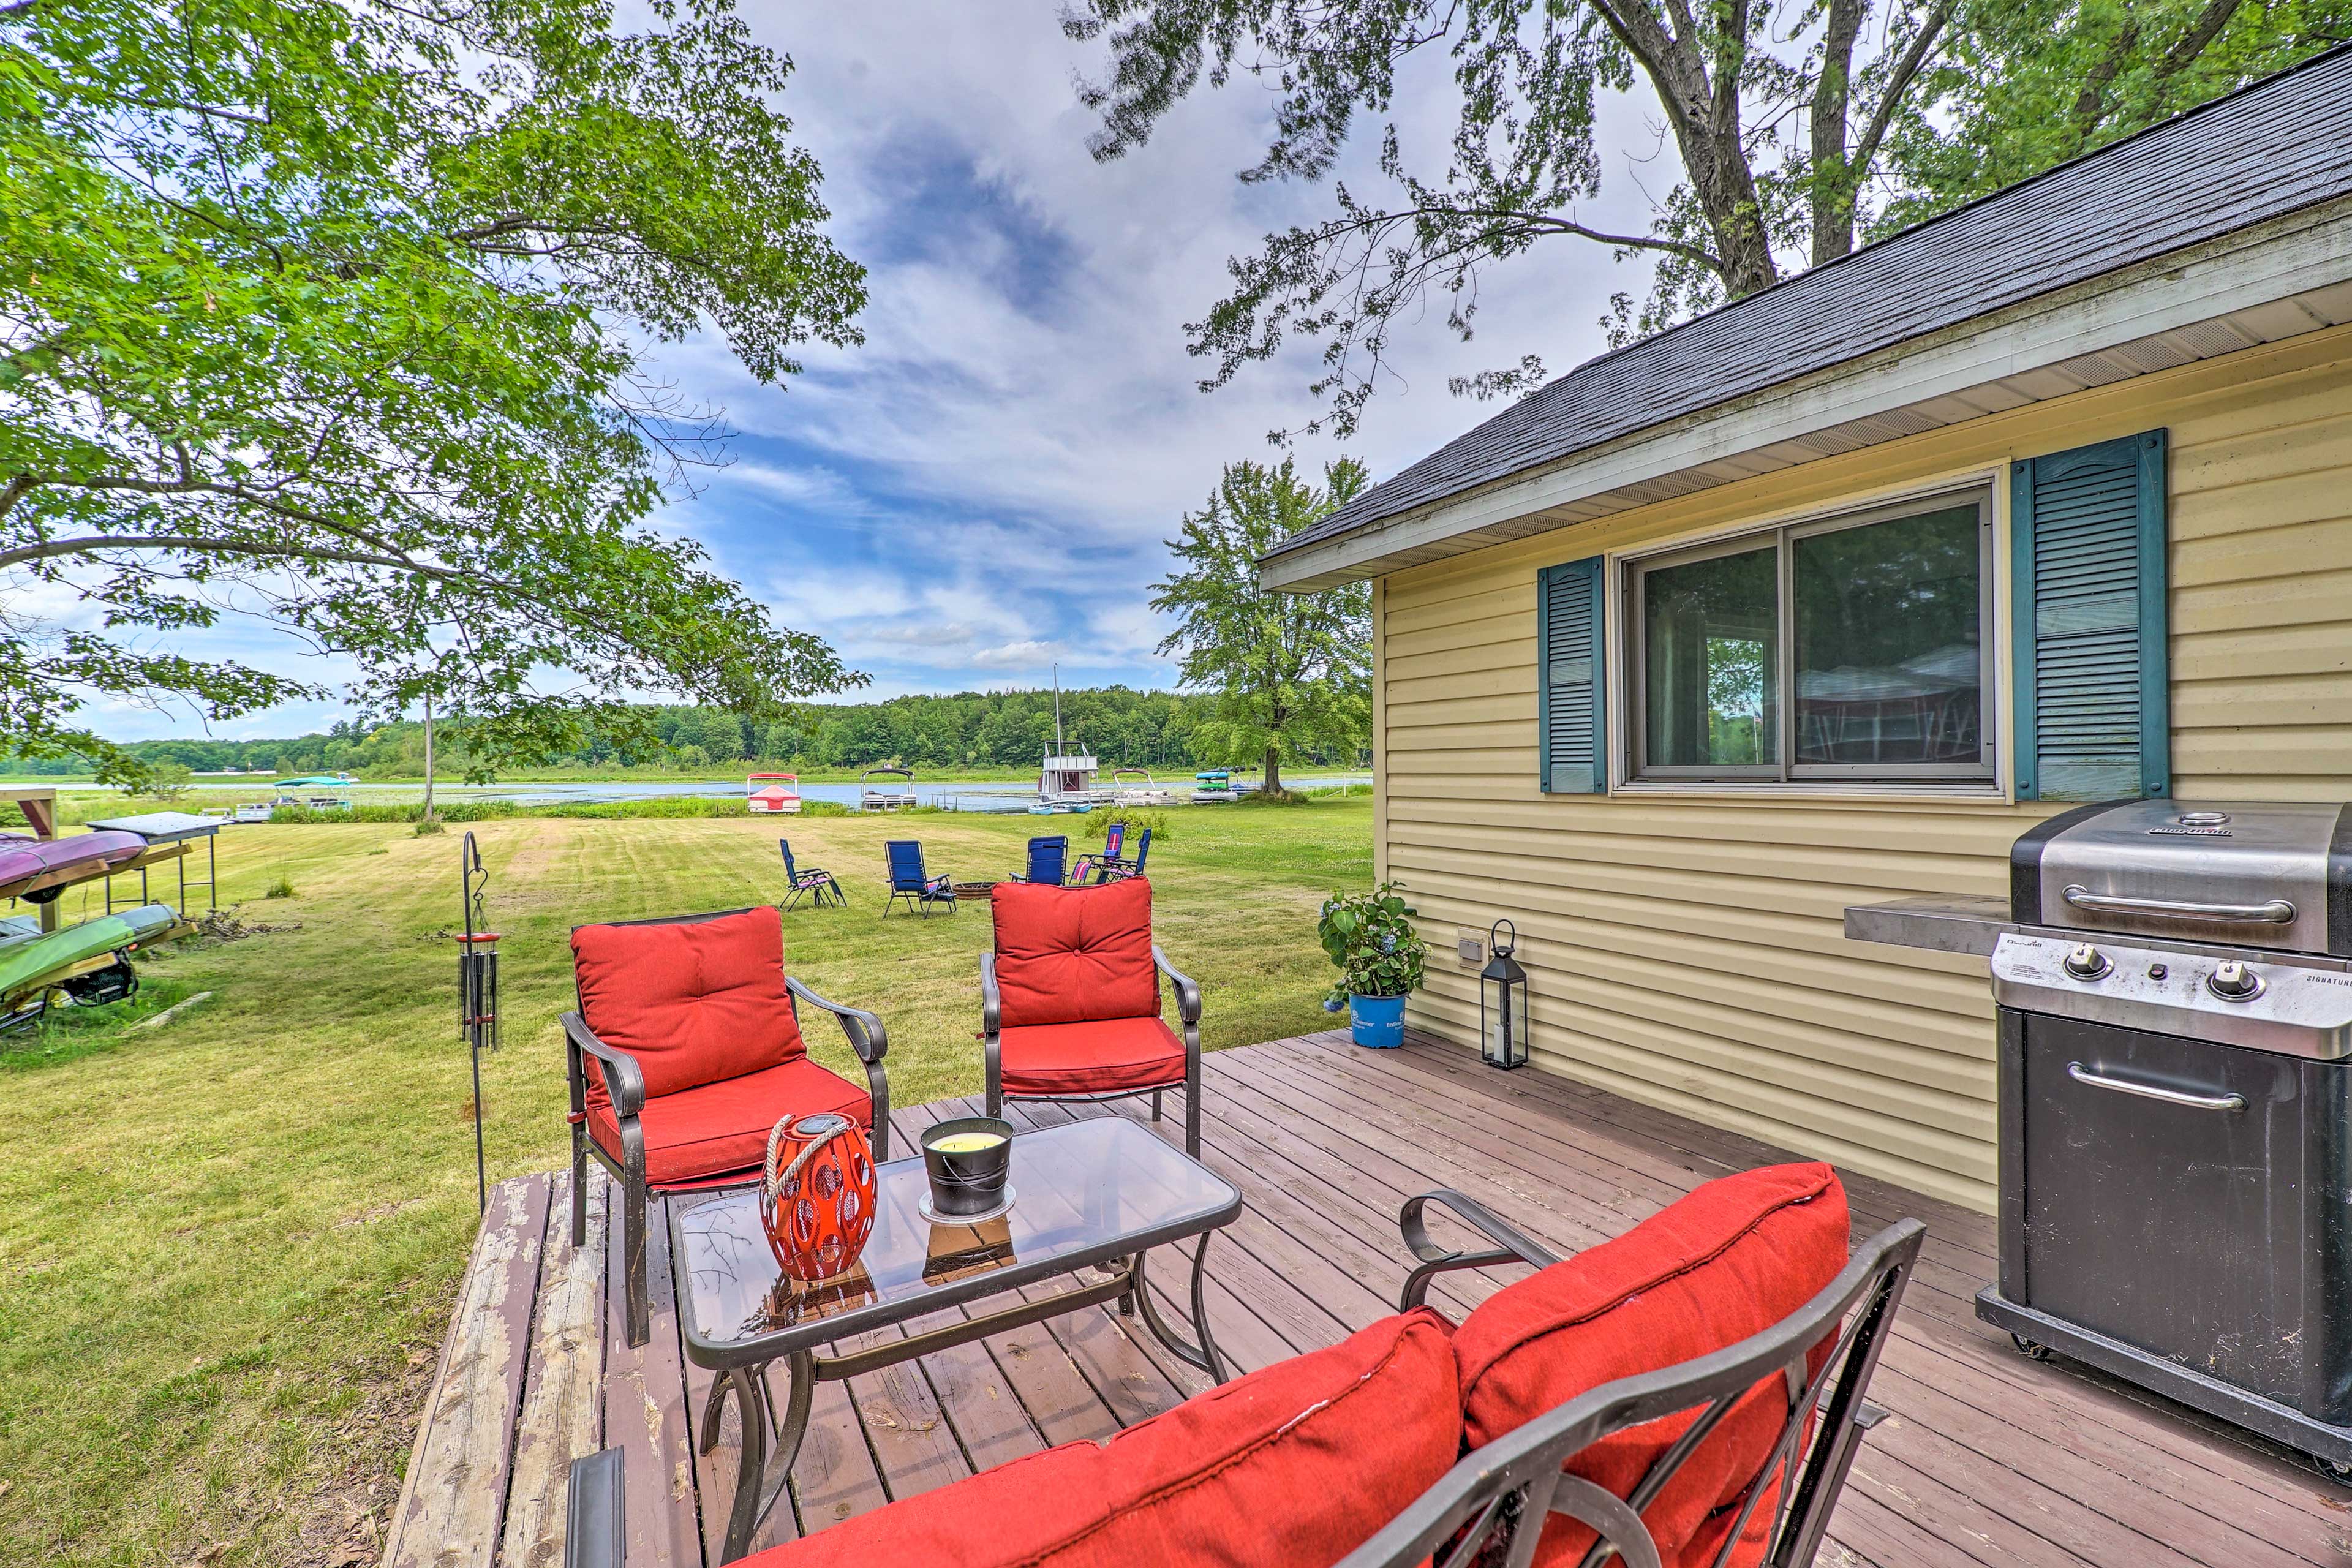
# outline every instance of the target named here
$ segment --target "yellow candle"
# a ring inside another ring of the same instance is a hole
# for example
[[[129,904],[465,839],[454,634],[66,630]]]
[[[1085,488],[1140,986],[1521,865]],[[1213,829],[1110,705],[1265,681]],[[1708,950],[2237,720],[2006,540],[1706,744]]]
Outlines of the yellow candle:
[[[975,1152],[992,1148],[1005,1142],[1002,1135],[979,1131],[964,1131],[934,1141],[928,1146],[942,1153],[960,1153]]]

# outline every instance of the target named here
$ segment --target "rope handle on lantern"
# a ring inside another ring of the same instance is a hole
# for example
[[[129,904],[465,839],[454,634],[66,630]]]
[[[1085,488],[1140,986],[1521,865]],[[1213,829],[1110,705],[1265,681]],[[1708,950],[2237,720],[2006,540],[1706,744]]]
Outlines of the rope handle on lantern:
[[[813,1140],[796,1154],[789,1165],[780,1173],[775,1166],[779,1147],[787,1129],[799,1117],[789,1115],[779,1120],[769,1136],[764,1161],[763,1194],[771,1208],[775,1205],[784,1186],[793,1181],[818,1152],[832,1141],[855,1131],[855,1123],[845,1116],[834,1128]]]

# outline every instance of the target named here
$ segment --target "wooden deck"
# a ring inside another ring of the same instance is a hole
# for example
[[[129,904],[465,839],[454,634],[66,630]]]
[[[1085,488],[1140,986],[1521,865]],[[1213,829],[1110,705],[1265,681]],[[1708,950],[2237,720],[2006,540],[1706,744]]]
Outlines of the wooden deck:
[[[2032,1364],[1972,1317],[1971,1298],[1993,1269],[1990,1221],[1875,1180],[1847,1175],[1858,1231],[1911,1214],[1927,1222],[1930,1239],[1872,1394],[1894,1414],[1869,1435],[1820,1562],[1839,1568],[2271,1568],[2352,1563],[2352,1495],[2278,1450],[2064,1364]],[[1404,1272],[1393,1217],[1403,1196],[1441,1184],[1465,1190],[1563,1252],[1611,1237],[1715,1174],[1788,1157],[1768,1147],[1556,1078],[1487,1072],[1457,1048],[1417,1038],[1397,1052],[1356,1051],[1335,1034],[1213,1053],[1207,1061],[1206,1158],[1247,1194],[1248,1211],[1218,1242],[1210,1313],[1225,1354],[1243,1370],[1329,1342],[1390,1310]],[[605,1240],[604,1178],[591,1189],[591,1247],[570,1248],[568,1178],[541,1175],[506,1182],[493,1195],[420,1431],[386,1553],[386,1568],[551,1568],[561,1562],[568,1461],[604,1445],[626,1449],[631,1568],[714,1564],[733,1488],[732,1403],[713,1456],[693,1454],[709,1376],[682,1363],[662,1225],[653,1226],[654,1337],[641,1351],[625,1347]],[[766,1539],[787,1540],[1055,1443],[1107,1436],[1195,1393],[1203,1380],[1101,1308],[847,1383],[822,1384],[789,1500],[772,1515]],[[1456,1275],[1433,1299],[1458,1316],[1496,1286]],[[958,1100],[898,1111],[898,1136],[969,1109]],[[1068,1119],[1058,1110],[1025,1107],[1031,1125]]]

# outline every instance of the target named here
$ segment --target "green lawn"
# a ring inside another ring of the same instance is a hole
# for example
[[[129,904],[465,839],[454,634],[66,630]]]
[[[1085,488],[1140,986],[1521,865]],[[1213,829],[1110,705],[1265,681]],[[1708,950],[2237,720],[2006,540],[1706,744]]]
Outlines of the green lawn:
[[[0,1563],[341,1565],[373,1560],[476,1220],[468,1079],[453,1018],[457,833],[419,838],[393,825],[233,828],[221,838],[224,901],[241,901],[243,921],[300,927],[165,952],[127,1013],[206,990],[214,999],[157,1028],[83,1027],[0,1044]],[[572,1005],[567,930],[580,921],[736,907],[776,899],[782,880],[773,824],[745,820],[554,820],[481,824],[492,922],[503,932],[505,1048],[484,1064],[491,1176],[556,1167],[567,1152],[559,1013]],[[1151,857],[1159,940],[1205,990],[1204,1041],[1223,1047],[1327,1026],[1318,1000],[1329,973],[1311,931],[1320,894],[1369,882],[1370,801],[1360,797],[1290,808],[1184,810]],[[889,1025],[892,1093],[903,1104],[979,1089],[977,954],[990,941],[984,907],[950,918],[881,920],[881,839],[912,833],[926,841],[931,868],[966,879],[1012,872],[1038,819],[924,815],[900,819],[824,818],[786,825],[801,863],[830,867],[850,889],[851,907],[785,916],[787,963],[820,993],[875,1009]],[[857,1077],[837,1032],[810,1033],[820,1058]],[[261,898],[282,877],[295,897]]]

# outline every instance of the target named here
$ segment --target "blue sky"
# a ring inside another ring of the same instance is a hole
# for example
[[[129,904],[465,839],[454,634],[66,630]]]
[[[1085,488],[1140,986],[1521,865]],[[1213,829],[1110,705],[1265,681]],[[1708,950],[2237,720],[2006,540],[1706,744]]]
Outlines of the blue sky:
[[[1055,0],[825,5],[742,0],[754,32],[797,63],[783,105],[823,166],[836,240],[870,269],[864,346],[811,352],[806,374],[783,388],[758,386],[712,336],[659,347],[656,365],[690,397],[722,407],[735,432],[730,467],[704,473],[658,517],[658,527],[697,539],[786,625],[823,635],[874,682],[863,696],[1044,684],[1058,660],[1064,683],[1169,687],[1174,671],[1153,649],[1167,629],[1146,605],[1182,512],[1201,505],[1226,460],[1271,456],[1264,434],[1310,416],[1308,348],[1204,396],[1181,330],[1223,292],[1226,258],[1272,230],[1328,210],[1328,188],[1241,184],[1234,176],[1262,152],[1271,99],[1247,81],[1186,103],[1143,150],[1106,166],[1085,151],[1093,118],[1075,101],[1073,73],[1097,69],[1101,55],[1062,37]],[[1494,276],[1486,288],[1478,342],[1457,343],[1435,317],[1400,334],[1402,382],[1386,386],[1349,449],[1385,476],[1495,409],[1447,395],[1446,376],[1541,353],[1556,372],[1599,351],[1608,294],[1646,282],[1599,248],[1559,240]],[[1643,222],[1627,157],[1652,158],[1659,138],[1634,104],[1613,110],[1608,198],[1581,216],[1612,226]],[[244,623],[205,635],[205,650],[289,665],[331,681],[337,671],[268,628]],[[1400,99],[1408,142],[1442,157],[1453,97],[1408,85]],[[332,702],[282,709],[220,727],[225,735],[278,735],[320,729],[344,710]],[[199,732],[185,711],[96,710],[100,730],[123,739]],[[1340,174],[1363,192],[1380,184],[1361,146]],[[1339,450],[1327,440],[1297,447],[1310,469]],[[1672,178],[1652,161],[1641,181],[1661,190]]]

